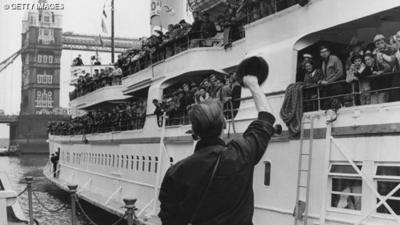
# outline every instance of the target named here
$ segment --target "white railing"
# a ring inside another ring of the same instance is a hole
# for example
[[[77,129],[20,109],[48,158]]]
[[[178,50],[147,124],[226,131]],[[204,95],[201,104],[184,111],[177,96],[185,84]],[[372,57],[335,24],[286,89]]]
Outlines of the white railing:
[[[0,191],[0,225],[8,225],[7,208],[9,206],[11,206],[16,202],[17,198],[17,194],[15,191],[9,190],[2,190],[4,191]]]

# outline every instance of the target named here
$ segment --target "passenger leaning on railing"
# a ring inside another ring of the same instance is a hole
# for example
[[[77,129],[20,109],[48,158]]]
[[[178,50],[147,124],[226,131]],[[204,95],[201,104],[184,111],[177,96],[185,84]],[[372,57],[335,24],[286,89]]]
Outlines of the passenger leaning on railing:
[[[364,58],[365,63],[367,70],[369,74],[375,76],[380,75],[384,73],[384,71],[379,69],[376,62],[374,55],[370,51],[366,51]],[[380,92],[376,91],[378,92],[372,92],[371,95],[371,104],[375,104],[387,102],[388,100],[388,93],[386,92]],[[387,87],[387,79],[386,79],[382,77],[377,77],[379,78],[370,80],[371,91],[375,90],[384,89],[386,85]]]
[[[378,34],[374,37],[374,41],[376,48],[376,57],[377,63],[380,68],[382,68],[385,73],[390,72],[398,71],[399,63],[396,57],[396,55],[397,49],[393,46],[392,46],[387,43],[386,43],[384,35],[380,34]],[[400,100],[400,95],[399,90],[390,90],[389,93],[389,101],[396,101]],[[395,87],[400,85],[399,78],[396,77],[398,76],[393,76],[389,82],[390,82],[392,87]]]
[[[332,54],[329,48],[325,46],[320,46],[320,55],[322,59],[322,64],[323,80],[319,84],[325,85],[330,84],[339,80],[343,78],[343,65],[341,61],[337,56]],[[336,85],[330,85],[322,89],[320,93],[321,97],[334,96],[343,93],[345,88],[340,83]],[[331,100],[325,100],[323,104],[323,108],[329,108]]]
[[[100,110],[89,112],[85,115],[73,118],[67,121],[57,122],[53,122],[48,125],[48,129],[51,134],[60,135],[72,135],[93,133],[100,132],[105,132],[138,129],[142,129],[146,115],[146,107],[144,101],[140,99],[129,103],[118,105],[109,112]]]
[[[355,81],[358,81],[360,94],[360,101],[361,105],[371,104],[371,97],[369,92],[371,89],[369,80],[365,79],[367,76],[372,74],[372,73],[366,66],[363,62],[363,56],[359,54],[354,54],[351,60],[351,64],[348,71],[347,72],[346,80],[349,84]]]
[[[397,67],[398,67],[398,71],[400,71],[400,31],[398,31],[394,36],[394,46],[396,50],[395,54],[394,55],[398,64]],[[391,91],[393,96],[391,100],[398,101],[400,100],[400,89],[399,89]],[[400,76],[396,75],[398,76],[394,76],[392,80],[392,86],[399,87],[400,87]]]

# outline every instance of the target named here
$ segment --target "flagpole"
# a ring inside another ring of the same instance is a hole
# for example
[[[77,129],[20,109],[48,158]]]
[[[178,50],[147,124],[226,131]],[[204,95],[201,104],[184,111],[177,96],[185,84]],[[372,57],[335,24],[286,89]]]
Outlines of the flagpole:
[[[111,55],[112,53],[111,58],[111,62],[113,63],[115,62],[114,57],[115,48],[114,37],[114,0],[111,0]]]

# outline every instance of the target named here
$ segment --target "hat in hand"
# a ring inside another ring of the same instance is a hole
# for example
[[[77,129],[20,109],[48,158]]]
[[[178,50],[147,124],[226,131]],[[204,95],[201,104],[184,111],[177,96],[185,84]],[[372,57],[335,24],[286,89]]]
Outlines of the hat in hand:
[[[269,71],[269,67],[267,62],[261,57],[257,56],[253,56],[242,61],[237,68],[236,75],[237,73],[237,79],[241,86],[244,86],[243,81],[243,76],[252,75],[257,77],[259,85],[261,85],[266,79],[268,75]]]

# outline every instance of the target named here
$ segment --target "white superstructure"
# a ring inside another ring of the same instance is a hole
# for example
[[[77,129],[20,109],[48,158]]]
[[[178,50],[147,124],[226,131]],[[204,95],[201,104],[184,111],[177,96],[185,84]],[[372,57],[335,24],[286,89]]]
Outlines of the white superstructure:
[[[122,100],[138,92],[147,94],[147,115],[143,129],[125,131],[69,136],[49,135],[50,152],[61,150],[58,179],[46,170],[47,177],[63,189],[69,184],[79,184],[78,195],[91,203],[115,214],[122,214],[123,198],[129,196],[138,198],[139,216],[155,215],[158,211],[157,189],[164,173],[170,164],[185,158],[193,152],[193,138],[184,132],[190,129],[190,125],[167,126],[164,131],[157,124],[152,100],[161,98],[164,89],[183,77],[189,78],[204,73],[217,73],[221,70],[230,71],[245,57],[256,55],[268,60],[270,68],[268,80],[262,85],[270,104],[270,111],[277,119],[277,123],[284,124],[280,119],[279,113],[284,97],[285,88],[296,80],[297,59],[301,51],[323,41],[345,46],[353,36],[370,41],[376,33],[394,33],[400,30],[400,2],[396,0],[312,0],[304,8],[296,4],[272,15],[255,21],[245,26],[245,37],[233,43],[231,48],[213,47],[191,48],[123,78],[122,85],[102,88],[72,101],[71,105],[83,110],[102,102],[115,101],[115,96]],[[397,148],[400,144],[400,102],[344,107],[337,112],[337,121],[326,123],[331,118],[322,110],[305,113],[305,120],[313,120],[313,129],[306,123],[303,151],[312,150],[312,157],[303,159],[299,174],[300,139],[290,139],[285,129],[283,135],[274,137],[261,161],[256,167],[254,178],[255,206],[254,225],[288,225],[296,222],[293,216],[297,198],[306,204],[308,225],[381,224],[387,225],[400,224],[400,155]],[[248,90],[242,89],[240,108],[234,120],[236,131],[241,134],[257,114]],[[311,129],[314,133],[311,148],[309,136]],[[350,198],[353,203],[353,207],[344,207]],[[299,177],[301,186],[306,186],[302,191],[297,182]],[[382,199],[386,209],[380,204],[378,199]],[[306,161],[312,164],[308,171]],[[299,224],[303,224],[305,220],[299,220]],[[306,182],[308,175],[311,181]]]

